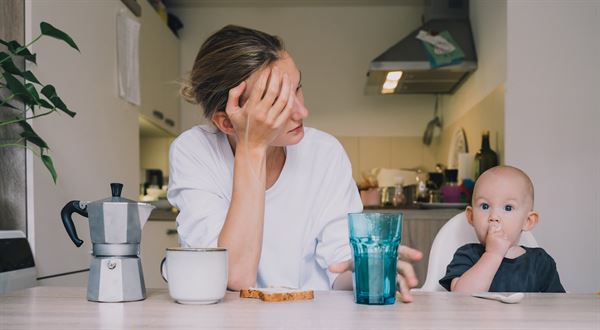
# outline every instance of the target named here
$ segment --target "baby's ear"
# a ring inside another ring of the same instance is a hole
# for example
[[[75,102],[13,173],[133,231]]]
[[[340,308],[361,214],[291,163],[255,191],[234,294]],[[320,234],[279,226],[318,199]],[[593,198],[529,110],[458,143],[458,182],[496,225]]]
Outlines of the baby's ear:
[[[471,206],[467,206],[465,210],[465,214],[468,222],[472,227],[473,225],[473,210]]]
[[[535,227],[539,220],[539,215],[536,211],[532,211],[528,213],[527,218],[522,228],[523,231],[529,231]]]

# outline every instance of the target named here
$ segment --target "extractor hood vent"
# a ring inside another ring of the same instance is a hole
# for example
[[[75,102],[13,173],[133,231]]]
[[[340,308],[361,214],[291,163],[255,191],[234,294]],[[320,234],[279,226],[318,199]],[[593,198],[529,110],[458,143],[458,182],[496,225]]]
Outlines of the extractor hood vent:
[[[428,21],[399,42],[377,57],[370,64],[365,92],[369,94],[452,94],[477,67],[477,58],[468,17],[468,0],[432,0],[426,8],[425,17]],[[415,37],[422,30],[437,33],[447,31],[464,53],[464,57],[460,63],[440,67],[432,68],[421,40]],[[382,93],[388,72],[401,72],[401,77],[396,86]]]

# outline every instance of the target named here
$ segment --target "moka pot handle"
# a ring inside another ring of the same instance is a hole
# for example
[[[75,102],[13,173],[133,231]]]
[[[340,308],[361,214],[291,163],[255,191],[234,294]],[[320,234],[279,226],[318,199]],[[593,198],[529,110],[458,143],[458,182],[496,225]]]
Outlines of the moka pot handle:
[[[88,218],[87,205],[81,207],[81,203],[77,199],[69,202],[63,207],[61,211],[61,215],[62,221],[67,232],[69,236],[75,245],[79,247],[85,242],[77,236],[76,229],[72,220],[72,213],[76,212],[82,216]]]

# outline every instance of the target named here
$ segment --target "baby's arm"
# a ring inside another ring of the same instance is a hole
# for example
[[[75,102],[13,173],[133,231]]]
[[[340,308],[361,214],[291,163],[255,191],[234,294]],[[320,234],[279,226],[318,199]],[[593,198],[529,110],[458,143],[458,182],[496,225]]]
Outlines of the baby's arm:
[[[467,271],[461,276],[453,279],[451,283],[451,291],[456,292],[469,292],[467,293],[488,291],[491,285],[493,279],[499,267],[511,244],[507,236],[501,228],[499,223],[495,222],[489,225],[485,244],[486,250],[478,261]]]

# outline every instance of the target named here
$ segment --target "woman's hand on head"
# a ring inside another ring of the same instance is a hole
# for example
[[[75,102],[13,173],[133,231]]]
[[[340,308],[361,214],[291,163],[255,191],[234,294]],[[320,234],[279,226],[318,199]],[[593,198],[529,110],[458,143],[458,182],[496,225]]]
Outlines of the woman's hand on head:
[[[418,284],[418,280],[411,262],[419,261],[422,257],[422,253],[419,251],[406,246],[401,245],[398,249],[397,274],[396,280],[398,285],[397,289],[400,293],[403,302],[412,302],[413,299],[409,289],[416,287]],[[329,271],[335,273],[342,273],[354,270],[353,260],[348,260],[329,266]]]
[[[247,143],[249,147],[268,147],[283,131],[290,115],[295,101],[295,94],[292,90],[292,84],[287,73],[281,74],[281,70],[275,66],[271,68],[267,67],[260,73],[258,78],[252,85],[245,81],[229,91],[229,94],[226,111],[234,129],[237,143]],[[242,105],[242,97],[247,88],[251,88],[248,98]]]

